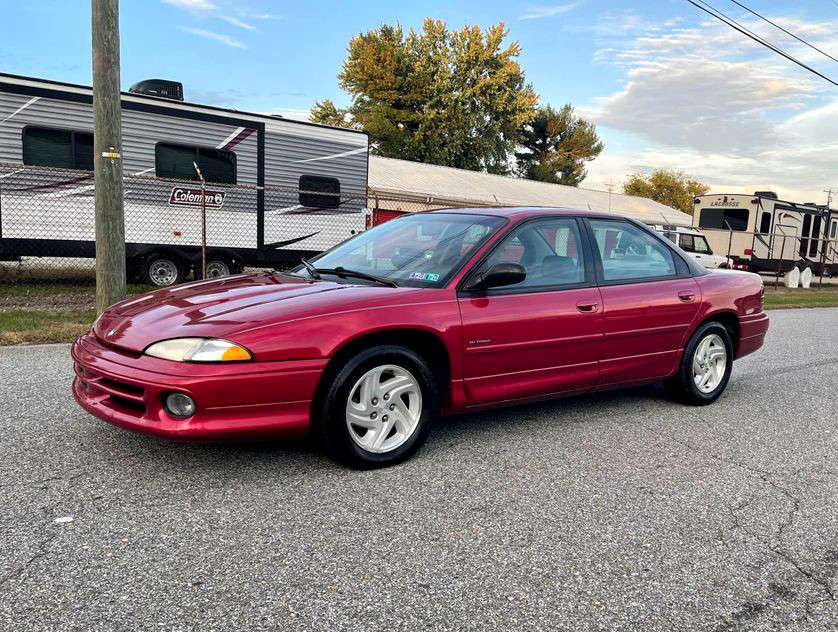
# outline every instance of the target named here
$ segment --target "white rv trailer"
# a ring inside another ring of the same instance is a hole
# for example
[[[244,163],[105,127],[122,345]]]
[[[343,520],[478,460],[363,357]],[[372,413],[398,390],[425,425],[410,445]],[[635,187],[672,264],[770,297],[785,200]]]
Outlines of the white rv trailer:
[[[365,133],[264,115],[184,102],[180,84],[158,80],[141,82],[122,95],[122,145],[119,149],[125,180],[126,247],[129,273],[160,285],[181,281],[199,261],[201,226],[200,185],[192,163],[196,162],[207,180],[207,243],[212,275],[234,272],[246,265],[267,266],[296,262],[302,257],[322,251],[365,228],[369,138]],[[14,261],[24,257],[95,257],[92,132],[93,128],[92,91],[89,87],[31,78],[0,74],[0,260]]]
[[[731,194],[713,194],[695,197],[693,223],[706,237],[715,254],[728,256],[735,268],[765,273],[787,272],[795,267],[802,269],[810,268],[814,274],[838,275],[838,213],[825,206],[812,203],[803,204],[781,200],[773,192],[757,192],[753,195]]]

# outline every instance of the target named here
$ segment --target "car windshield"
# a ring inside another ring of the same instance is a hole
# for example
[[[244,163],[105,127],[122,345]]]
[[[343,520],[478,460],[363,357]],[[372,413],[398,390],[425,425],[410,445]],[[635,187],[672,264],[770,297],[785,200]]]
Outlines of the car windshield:
[[[503,225],[504,220],[498,217],[464,214],[434,212],[406,215],[370,229],[309,261],[318,270],[334,270],[339,268],[392,281],[401,286],[422,287],[442,287],[473,253]],[[303,265],[292,270],[293,274],[312,278],[312,272]],[[341,280],[362,283],[369,281],[345,276]]]

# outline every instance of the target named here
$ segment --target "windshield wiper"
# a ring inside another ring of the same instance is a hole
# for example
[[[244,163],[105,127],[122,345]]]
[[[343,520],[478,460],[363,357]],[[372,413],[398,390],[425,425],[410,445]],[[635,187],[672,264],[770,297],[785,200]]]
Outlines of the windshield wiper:
[[[326,268],[313,268],[318,275],[318,279],[323,274],[335,275],[341,278],[356,278],[373,282],[386,286],[395,288],[399,286],[393,281],[389,279],[369,274],[364,272],[347,269],[341,266],[332,269]]]
[[[319,279],[321,278],[317,268],[305,258],[301,258],[302,263],[307,270],[312,279]]]

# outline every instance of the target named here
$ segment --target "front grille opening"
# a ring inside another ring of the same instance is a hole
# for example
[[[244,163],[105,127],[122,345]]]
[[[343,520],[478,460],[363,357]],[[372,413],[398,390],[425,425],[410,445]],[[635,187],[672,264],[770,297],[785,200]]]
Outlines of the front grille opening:
[[[144,388],[107,378],[101,378],[99,381],[103,386],[130,395],[141,397],[144,395]]]
[[[127,414],[141,416],[146,413],[146,408],[144,404],[130,399],[111,394],[108,399],[114,409]]]

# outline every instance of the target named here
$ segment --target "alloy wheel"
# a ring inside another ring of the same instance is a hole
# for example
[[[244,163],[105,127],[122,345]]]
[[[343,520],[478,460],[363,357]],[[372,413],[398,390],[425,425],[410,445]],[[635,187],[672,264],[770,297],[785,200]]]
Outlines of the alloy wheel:
[[[349,435],[358,446],[367,451],[375,453],[385,453],[397,449],[411,437],[418,427],[422,412],[422,394],[418,381],[408,370],[395,365],[384,365],[373,368],[360,377],[349,392],[345,415]]]
[[[696,348],[693,358],[692,369],[694,382],[699,391],[705,394],[710,393],[721,383],[727,370],[727,350],[724,342],[718,334],[710,334],[701,341]]]

